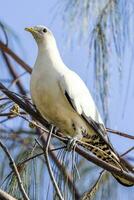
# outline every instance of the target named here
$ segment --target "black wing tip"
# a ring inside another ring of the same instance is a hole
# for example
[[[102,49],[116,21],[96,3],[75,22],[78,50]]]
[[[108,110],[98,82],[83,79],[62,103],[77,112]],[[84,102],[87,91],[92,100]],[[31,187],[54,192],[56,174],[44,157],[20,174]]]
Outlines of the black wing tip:
[[[134,182],[128,182],[128,183],[124,181],[128,181],[124,179],[119,177],[120,176],[117,176],[113,174],[112,174],[117,181],[122,185],[126,187],[130,187],[134,186]]]

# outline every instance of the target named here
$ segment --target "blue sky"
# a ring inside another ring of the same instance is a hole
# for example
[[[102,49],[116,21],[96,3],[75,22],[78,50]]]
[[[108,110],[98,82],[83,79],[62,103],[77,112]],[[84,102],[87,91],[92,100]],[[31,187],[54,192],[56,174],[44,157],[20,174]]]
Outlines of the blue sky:
[[[24,31],[24,27],[40,24],[47,26],[52,30],[56,38],[62,57],[64,61],[69,67],[77,72],[81,77],[84,81],[88,79],[87,84],[90,89],[91,89],[92,93],[94,92],[93,88],[92,77],[90,77],[90,67],[87,72],[87,66],[89,59],[88,54],[88,44],[85,40],[79,44],[77,40],[75,40],[75,35],[72,39],[73,45],[68,45],[67,35],[69,35],[69,29],[66,29],[67,24],[62,19],[62,15],[61,10],[58,10],[57,3],[60,4],[60,0],[37,0],[39,1],[27,0],[20,1],[16,0],[5,0],[1,2],[0,15],[0,20],[4,22],[12,28],[20,38],[24,50],[23,53],[20,49],[16,47],[16,51],[18,55],[25,60],[29,64],[30,64],[32,67],[35,61],[37,52],[37,48],[35,43],[31,35]],[[133,83],[132,74],[134,74],[134,69],[132,68],[130,83],[127,102],[125,109],[125,114],[123,118],[122,116],[126,91],[129,88],[126,88],[127,83],[129,74],[128,73],[129,67],[134,64],[131,61],[131,51],[129,47],[127,47],[126,50],[123,63],[123,74],[122,81],[118,85],[118,75],[115,76],[115,81],[113,85],[110,85],[111,90],[110,97],[110,127],[132,134],[134,130],[134,125],[133,118],[134,108],[133,104],[134,96],[134,90]],[[118,150],[120,152],[122,152],[134,144],[130,140],[127,144],[124,139],[119,139],[118,135],[111,139],[114,143],[114,145]],[[127,189],[121,187],[123,192],[127,190]],[[114,73],[111,69],[111,74],[115,74]],[[124,200],[128,198],[125,196]],[[57,15],[55,18],[55,13]]]

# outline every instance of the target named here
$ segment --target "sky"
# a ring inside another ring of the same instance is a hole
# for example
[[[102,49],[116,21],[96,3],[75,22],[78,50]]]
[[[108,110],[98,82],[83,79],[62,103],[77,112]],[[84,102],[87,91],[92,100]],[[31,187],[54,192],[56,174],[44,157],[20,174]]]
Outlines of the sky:
[[[23,59],[31,66],[33,66],[36,58],[37,52],[37,47],[30,34],[24,31],[25,27],[41,24],[47,26],[51,29],[54,34],[63,59],[66,65],[68,66],[80,75],[80,76],[84,81],[93,79],[90,76],[90,67],[87,71],[87,67],[89,59],[89,53],[88,49],[89,45],[84,39],[80,44],[75,38],[75,31],[71,41],[73,44],[69,45],[67,38],[69,34],[69,29],[66,29],[67,23],[63,20],[62,15],[61,9],[59,9],[57,5],[59,5],[61,1],[59,0],[40,0],[36,1],[30,0],[25,0],[21,1],[15,0],[5,0],[0,3],[1,6],[0,11],[0,20],[10,26],[16,33],[19,37],[23,48],[23,51],[16,47],[16,51],[19,56]],[[113,85],[110,85],[111,90],[110,97],[110,127],[122,131],[133,134],[134,128],[133,115],[134,111],[133,100],[134,100],[133,81],[132,76],[130,76],[130,85],[128,90],[127,85],[129,74],[129,67],[133,64],[131,61],[131,54],[129,46],[127,46],[124,58],[123,65],[123,76],[119,85],[118,82],[118,77],[115,77],[115,81]],[[131,140],[127,144],[124,139],[119,139],[118,135],[112,138],[115,147],[121,152],[125,151],[128,148],[134,144]],[[94,92],[93,88],[93,84],[91,81],[87,81],[87,86],[91,89],[92,93]],[[128,93],[127,103],[124,109],[124,105],[126,90]],[[121,187],[121,189],[125,194],[126,188]],[[132,67],[131,75],[134,74],[134,71]],[[124,200],[128,199],[128,197],[124,195]],[[125,113],[123,118],[123,109]],[[111,69],[111,74],[114,73]]]

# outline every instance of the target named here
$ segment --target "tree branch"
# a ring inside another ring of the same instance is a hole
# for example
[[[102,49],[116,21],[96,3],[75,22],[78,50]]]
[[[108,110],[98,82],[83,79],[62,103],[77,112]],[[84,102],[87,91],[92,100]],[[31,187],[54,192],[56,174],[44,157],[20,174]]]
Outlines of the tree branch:
[[[70,188],[70,192],[73,188],[73,194],[74,192],[75,199],[79,200],[80,198],[79,192],[78,191],[74,183],[73,182],[71,175],[70,175],[66,169],[66,168],[58,159],[54,152],[52,152],[52,149],[54,149],[51,143],[49,147],[49,152],[52,159],[56,164],[58,168],[63,174],[65,180],[67,180],[69,188]],[[46,146],[46,134],[42,134],[39,128],[38,129],[38,135],[40,135],[41,140],[44,147]]]
[[[131,139],[134,139],[134,136],[130,135],[129,135],[126,133],[125,133],[115,130],[108,128],[106,128],[107,132],[119,135],[120,136]]]
[[[95,195],[97,190],[98,190],[99,186],[99,184],[103,176],[106,172],[107,171],[103,170],[100,172],[100,174],[97,180],[90,190],[89,191],[84,193],[82,199],[80,200],[88,200],[89,199],[90,200],[91,198],[92,200]]]
[[[25,200],[30,200],[26,192],[25,191],[25,190],[22,183],[21,178],[15,163],[7,148],[2,142],[0,139],[0,145],[3,150],[7,156],[10,162],[10,166],[14,172],[14,173],[16,176],[18,183],[19,188],[24,199]]]
[[[15,94],[9,91],[8,90],[8,93],[6,87],[1,83],[0,83],[2,86],[1,90],[5,90],[3,92],[5,91],[5,95],[7,91],[8,94],[7,97],[8,95],[11,97],[8,97],[14,101],[14,102],[18,102],[19,100],[19,103],[17,103],[21,108],[25,108],[23,109],[28,113],[47,128],[49,129],[50,126],[44,118],[42,118],[42,117],[39,113],[35,112],[31,107],[30,109],[30,103],[29,106],[25,103],[18,97],[14,95]],[[70,176],[65,168],[61,162],[59,161],[54,153],[55,152],[50,152],[50,155],[56,164],[60,171],[62,168],[63,176],[68,179],[68,183],[70,190],[72,187],[75,195],[76,200],[77,199],[81,198],[80,197],[79,193],[74,184],[72,181],[72,180],[71,176]],[[44,134],[43,137],[41,131],[37,131],[37,134],[41,136],[41,140],[44,146],[46,145],[46,138]],[[30,114],[29,112],[30,110]]]
[[[19,77],[18,76],[16,72],[10,62],[7,56],[3,51],[2,54],[6,64],[7,65],[10,72],[14,80],[15,80]],[[20,80],[18,78],[17,82],[18,88],[21,94],[25,95],[26,93],[22,85]]]
[[[31,73],[32,70],[31,67],[27,64],[16,54],[8,47],[1,41],[0,42],[0,48],[1,50],[9,55],[20,65],[28,72]]]
[[[44,152],[45,159],[47,167],[49,174],[50,177],[56,192],[58,197],[59,197],[60,200],[64,200],[60,190],[54,176],[54,174],[50,164],[49,155],[48,153],[49,149],[50,140],[52,135],[53,127],[52,127],[50,131],[49,130],[49,134],[46,142],[47,143],[44,149],[41,144],[40,144],[37,140],[38,144]]]
[[[124,171],[119,169],[119,168],[113,166],[92,155],[88,152],[88,153],[86,152],[78,146],[76,146],[76,152],[88,160],[101,167],[102,168],[107,170],[108,171],[128,180],[134,183],[134,176],[133,176],[128,173]],[[38,113],[32,108],[24,102],[17,96],[6,88],[1,82],[0,85],[0,90],[4,93],[12,100],[20,106],[20,108],[21,108],[31,115],[34,119],[38,121],[43,125],[48,128],[50,127],[50,126],[42,116]],[[67,144],[67,142],[63,137],[63,139],[61,138],[60,140]]]
[[[132,147],[129,149],[121,155],[121,157],[125,156],[125,155],[134,150],[134,147]]]

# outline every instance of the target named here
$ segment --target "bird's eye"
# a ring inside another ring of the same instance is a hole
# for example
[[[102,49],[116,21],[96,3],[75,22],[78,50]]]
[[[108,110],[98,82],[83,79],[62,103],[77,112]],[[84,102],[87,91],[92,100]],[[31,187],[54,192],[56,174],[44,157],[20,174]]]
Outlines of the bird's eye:
[[[45,29],[44,27],[43,32],[46,33],[47,31],[46,27]]]

